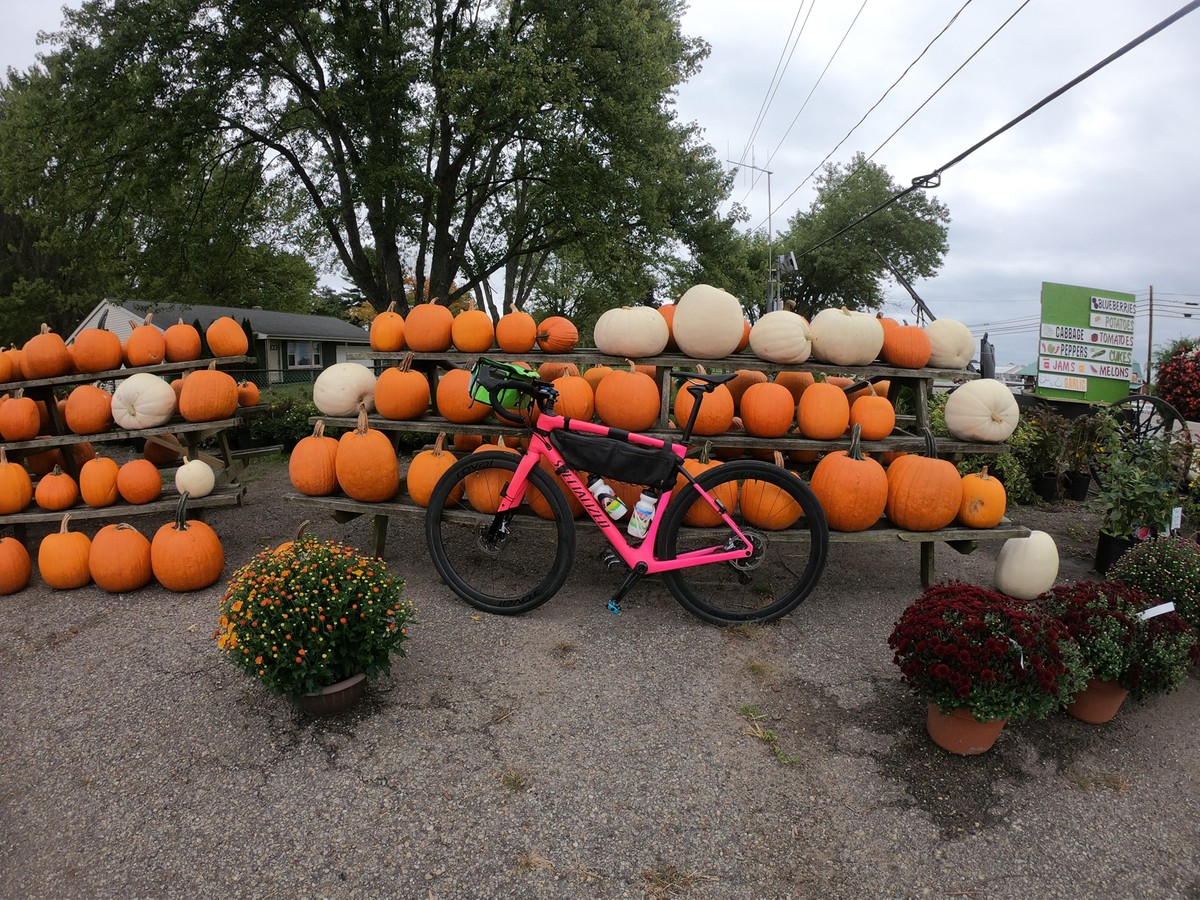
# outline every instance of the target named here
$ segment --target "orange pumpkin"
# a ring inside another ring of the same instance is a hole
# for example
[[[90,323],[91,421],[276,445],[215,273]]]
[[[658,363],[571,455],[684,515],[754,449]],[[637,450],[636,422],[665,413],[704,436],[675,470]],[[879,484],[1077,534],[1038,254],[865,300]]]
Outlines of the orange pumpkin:
[[[444,447],[446,434],[439,433],[432,448],[414,454],[407,470],[406,483],[410,498],[420,507],[427,507],[434,488],[441,477],[456,461],[455,455]],[[457,503],[461,497],[463,492],[461,483],[451,493],[447,500],[447,504]]]
[[[661,397],[659,388],[653,378],[637,370],[632,360],[628,360],[629,369],[615,369],[602,378],[596,391],[595,402],[596,413],[604,424],[631,431],[641,431],[651,427],[657,422],[661,411]]]
[[[32,398],[25,397],[19,389],[16,395],[11,397],[0,406],[0,436],[6,441],[15,442],[32,440],[38,435],[41,423],[38,405]]]
[[[245,380],[236,384],[238,406],[243,408],[256,406],[260,403],[261,397],[260,389],[254,381]]]
[[[185,448],[178,438],[173,434],[165,433],[148,437],[143,444],[143,456],[157,466],[174,464],[185,452]]]
[[[163,332],[152,323],[153,313],[146,315],[142,324],[134,328],[126,340],[123,349],[124,360],[127,366],[136,367],[155,365],[163,362],[165,358],[166,346]]]
[[[562,316],[551,316],[542,320],[537,326],[536,343],[542,351],[549,353],[560,353],[572,351],[578,345],[579,335],[577,328],[570,320]]]
[[[416,352],[444,352],[452,347],[452,332],[454,317],[448,307],[440,304],[435,299],[427,303],[418,304],[412,307],[405,322],[404,336],[408,347]]]
[[[485,442],[485,438],[481,435],[469,434],[454,434],[452,444],[454,450],[464,453],[472,452]]]
[[[202,351],[202,344],[200,334],[194,326],[186,323],[180,318],[177,323],[168,327],[163,334],[165,345],[165,359],[169,362],[183,362],[200,359]]]
[[[798,502],[789,494],[774,484],[756,479],[747,479],[742,485],[740,493],[740,509],[747,522],[756,527],[768,530],[782,530],[790,527],[802,517],[803,511]],[[774,451],[774,463],[781,468],[785,467],[781,451]]]
[[[989,474],[985,465],[979,474],[964,474],[961,479],[962,495],[957,518],[960,523],[968,527],[986,529],[996,527],[1004,517],[1006,510],[1006,492],[1002,482]]]
[[[561,478],[554,472],[554,468],[547,457],[543,456],[539,461],[539,467],[546,471],[564,496],[567,502],[572,518],[580,516],[583,511],[583,506]],[[550,503],[540,491],[532,485],[531,481],[527,492],[526,499],[530,507],[538,517],[552,521],[555,517]],[[616,484],[609,482],[615,489]]]
[[[590,421],[593,417],[595,409],[594,390],[587,380],[578,374],[578,369],[573,374],[564,366],[564,373],[553,379],[552,384],[559,394],[555,409],[557,414],[572,418]]]
[[[845,432],[849,423],[850,411],[849,403],[843,389],[829,380],[816,382],[804,391],[797,408],[797,418],[800,432],[804,437],[817,440],[832,440],[842,436]]]
[[[0,348],[0,384],[14,380],[13,375],[12,362],[7,353]]]
[[[288,470],[291,483],[299,492],[308,496],[326,496],[335,492],[338,487],[336,472],[336,458],[339,444],[336,438],[324,436],[324,420],[317,420],[312,433],[298,441],[289,458]]]
[[[723,521],[717,513],[703,498],[693,502],[683,517],[684,524],[695,527],[715,527]],[[682,464],[685,471],[691,474],[693,478],[698,478],[700,474],[722,464],[710,455],[711,447],[706,442],[698,457],[688,457]],[[729,512],[736,508],[738,500],[738,484],[731,479],[718,486],[713,494],[714,498],[720,501]],[[686,487],[689,483],[686,477],[680,473],[672,492],[676,495]]]
[[[742,336],[736,348],[735,352],[740,352],[748,347],[750,339],[750,334],[752,327],[749,321],[745,319],[744,323],[744,327]]]
[[[962,495],[961,479],[954,464],[937,458],[935,442],[932,433],[926,430],[926,456],[910,454],[892,462],[887,471],[889,485],[886,515],[896,527],[912,531],[935,531],[952,523],[960,510]]]
[[[693,429],[693,435],[713,435],[722,434],[728,430],[734,417],[735,403],[727,384],[718,385],[709,393],[701,395],[701,403]],[[686,427],[696,402],[692,394],[688,389],[690,385],[704,385],[702,381],[689,380],[680,385],[675,397],[673,408],[675,419],[680,427]],[[704,373],[703,367],[697,367],[698,371]]]
[[[399,467],[396,452],[387,434],[369,427],[365,405],[360,404],[356,428],[343,434],[339,441],[335,462],[335,470],[338,482],[344,492],[353,499],[365,502],[379,502],[392,499],[398,491],[400,482]]]
[[[790,393],[784,386],[771,382],[750,385],[743,395],[740,407],[741,418],[747,432],[756,437],[779,437],[787,434],[795,417],[795,408],[792,403]]]
[[[897,325],[890,329],[885,329],[881,358],[889,365],[899,368],[918,369],[928,365],[932,352],[931,342],[925,330],[917,326]]]
[[[865,530],[875,524],[883,514],[887,503],[888,489],[887,475],[879,463],[863,454],[861,446],[861,426],[852,426],[850,447],[848,451],[839,450],[828,453],[816,464],[810,483],[811,488],[824,509],[829,527],[835,531],[852,532]]]
[[[43,323],[39,333],[27,341],[23,348],[23,368],[27,380],[55,377],[69,372],[72,364],[70,354],[61,336],[52,332],[47,324]]]
[[[181,416],[189,422],[206,422],[230,418],[238,408],[238,392],[237,383],[231,375],[215,368],[215,360],[208,368],[194,371],[186,376],[179,396],[179,411]]]
[[[64,419],[69,429],[76,434],[96,434],[108,431],[112,423],[112,398],[109,392],[96,386],[84,384],[74,388],[68,398],[64,412]]]
[[[217,357],[237,357],[247,355],[249,348],[249,339],[245,331],[239,323],[230,316],[221,316],[214,320],[205,330],[205,339],[211,352]]]
[[[102,589],[110,593],[122,593],[138,589],[149,583],[153,577],[150,541],[139,531],[127,523],[115,523],[101,527],[92,540],[89,552],[89,570],[92,580]]]
[[[506,484],[511,480],[512,472],[507,469],[497,468],[485,468],[467,475],[463,480],[467,500],[476,511],[486,514],[493,514],[498,511],[501,499],[501,494]],[[504,451],[517,455],[518,451],[504,445],[504,437],[499,437],[496,444],[482,444],[473,452]]]
[[[538,376],[542,381],[552,382],[556,378],[566,375],[579,376],[581,370],[573,363],[555,360],[541,363],[537,368]]]
[[[504,351],[510,353],[525,353],[532,349],[536,343],[538,328],[532,316],[512,305],[509,312],[501,317],[495,326],[495,336],[498,346]]]
[[[162,493],[162,477],[156,466],[145,458],[131,460],[120,466],[117,477],[117,491],[125,501],[132,504],[144,504],[158,500]]]
[[[79,483],[80,495],[86,505],[97,508],[109,506],[116,502],[119,495],[117,481],[120,467],[116,461],[108,457],[98,456],[84,463],[80,470]]]
[[[87,585],[91,580],[88,562],[91,542],[86,533],[69,531],[70,514],[65,514],[62,519],[59,532],[47,534],[40,543],[38,554],[38,567],[42,578],[48,586],[57,589],[74,589]]]
[[[0,537],[0,595],[10,595],[24,589],[29,583],[32,571],[32,563],[28,552],[22,543],[13,537]]]
[[[896,421],[894,408],[885,396],[876,395],[873,388],[868,394],[859,397],[851,403],[849,423],[852,429],[855,425],[860,426],[863,440],[877,441],[887,438],[894,430]]]
[[[428,412],[431,399],[429,383],[425,375],[411,369],[413,354],[409,352],[399,367],[389,367],[380,374],[377,380],[374,395],[376,410],[382,417],[392,420],[405,421],[419,418]]]
[[[180,497],[174,522],[162,525],[156,532],[151,542],[151,563],[153,575],[164,588],[177,592],[194,591],[209,587],[220,579],[224,566],[224,551],[218,534],[204,522],[185,518],[188,495],[185,491]]]
[[[494,328],[491,318],[485,311],[477,309],[473,298],[468,301],[468,307],[453,318],[451,331],[452,345],[459,351],[469,353],[480,353],[490,349],[494,341]]]
[[[735,371],[735,377],[725,384],[734,402],[735,412],[740,408],[741,399],[746,390],[754,384],[765,383],[768,379],[766,373],[756,370],[740,369]]]
[[[395,311],[396,301],[392,301],[385,310],[381,312],[372,320],[369,331],[369,341],[371,349],[376,352],[396,352],[405,348],[405,340],[404,319],[402,315]]]
[[[75,480],[70,474],[63,472],[60,466],[55,466],[52,472],[42,477],[36,487],[34,497],[36,505],[43,509],[50,511],[61,511],[69,508],[75,504],[79,498],[79,489]]]
[[[592,388],[594,393],[604,376],[613,371],[613,368],[603,365],[590,366],[581,375],[589,384]]]
[[[83,373],[93,373],[116,370],[123,364],[123,350],[120,339],[115,333],[101,327],[83,329],[75,337],[70,347],[72,360],[76,370]]]
[[[29,474],[23,466],[18,463],[8,461],[4,447],[0,445],[0,516],[20,512],[28,506],[33,497],[32,481]]]
[[[471,424],[481,422],[492,412],[490,404],[474,400],[469,394],[470,372],[462,369],[453,369],[444,373],[439,379],[436,390],[436,405],[439,412],[448,421],[460,424]]]
[[[668,328],[668,340],[663,352],[678,352],[679,348],[674,338],[673,331],[673,323],[676,306],[673,304],[665,304],[657,308],[659,312],[666,321]]]

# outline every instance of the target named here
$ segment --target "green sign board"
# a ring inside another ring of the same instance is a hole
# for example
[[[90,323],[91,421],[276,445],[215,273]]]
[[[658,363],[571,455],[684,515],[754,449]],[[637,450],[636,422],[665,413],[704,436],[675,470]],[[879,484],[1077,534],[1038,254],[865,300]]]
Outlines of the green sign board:
[[[1037,366],[1037,395],[1041,397],[1096,402],[1111,402],[1129,395],[1133,361],[1134,324],[1136,300],[1133,294],[1043,282],[1041,296],[1042,307]]]

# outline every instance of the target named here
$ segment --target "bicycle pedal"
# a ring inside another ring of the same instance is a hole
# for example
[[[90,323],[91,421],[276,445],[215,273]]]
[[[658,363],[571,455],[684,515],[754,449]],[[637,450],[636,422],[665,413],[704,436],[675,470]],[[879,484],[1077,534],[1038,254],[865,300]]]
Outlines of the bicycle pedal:
[[[621,611],[619,604],[614,601],[610,600],[607,604],[607,608],[612,614],[616,615],[620,615]]]

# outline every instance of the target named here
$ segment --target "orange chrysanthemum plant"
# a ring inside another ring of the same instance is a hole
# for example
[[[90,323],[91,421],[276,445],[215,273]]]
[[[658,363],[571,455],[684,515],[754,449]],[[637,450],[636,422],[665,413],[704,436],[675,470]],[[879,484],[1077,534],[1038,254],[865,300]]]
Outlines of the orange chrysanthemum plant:
[[[231,661],[275,693],[296,701],[303,695],[362,673],[369,679],[390,671],[391,655],[404,656],[409,624],[416,610],[411,602],[402,599],[403,580],[388,573],[384,562],[341,543],[303,535],[295,541],[259,553],[234,573],[221,602],[218,625],[212,636],[218,647]]]

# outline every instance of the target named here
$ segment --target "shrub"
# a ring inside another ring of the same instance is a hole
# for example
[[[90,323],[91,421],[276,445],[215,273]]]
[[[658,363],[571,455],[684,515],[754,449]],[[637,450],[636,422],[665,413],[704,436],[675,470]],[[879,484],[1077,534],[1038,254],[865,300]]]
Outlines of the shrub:
[[[1200,628],[1200,546],[1190,539],[1176,536],[1164,536],[1137,543],[1124,553],[1109,570],[1108,577],[1144,591],[1158,602],[1173,602],[1180,615],[1194,627]]]

